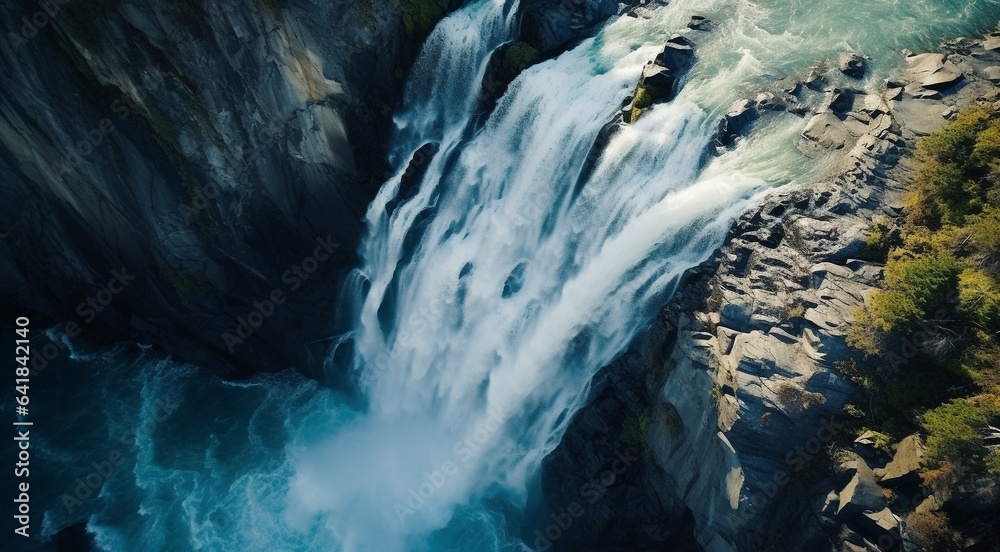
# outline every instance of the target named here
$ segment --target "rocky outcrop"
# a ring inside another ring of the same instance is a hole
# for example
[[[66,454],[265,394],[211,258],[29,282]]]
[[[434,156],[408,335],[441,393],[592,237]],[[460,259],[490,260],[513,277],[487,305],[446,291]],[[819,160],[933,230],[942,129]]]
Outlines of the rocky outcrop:
[[[627,124],[635,122],[644,110],[654,105],[671,101],[677,94],[682,79],[693,64],[695,55],[694,44],[691,40],[680,34],[674,34],[667,41],[661,52],[644,66],[638,83],[629,102],[621,111],[621,122]]]
[[[879,479],[880,484],[887,486],[919,482],[919,472],[924,451],[923,443],[918,435],[912,435],[903,439],[897,446],[892,460],[883,468],[877,469],[874,473]]]
[[[683,78],[695,61],[695,43],[684,34],[678,33],[670,37],[659,54],[652,60],[648,61],[631,95],[624,98],[621,108],[601,130],[592,145],[578,180],[582,182],[589,177],[595,164],[613,137],[627,125],[635,122],[641,115],[643,111],[654,105],[668,102],[674,98],[682,85]]]
[[[888,465],[878,454],[852,455],[826,476],[807,478],[808,468],[841,430],[839,415],[855,388],[840,370],[840,362],[853,357],[844,339],[847,326],[881,280],[881,267],[865,260],[865,234],[873,220],[898,218],[905,165],[896,164],[918,139],[939,127],[963,105],[1000,100],[1000,92],[985,77],[1000,57],[968,41],[943,44],[941,57],[917,58],[903,83],[888,83],[878,92],[856,90],[839,83],[852,75],[819,72],[806,76],[803,83],[771,92],[762,102],[744,100],[733,105],[720,124],[719,142],[733,140],[768,109],[803,110],[808,120],[799,147],[816,157],[840,156],[834,176],[818,184],[777,192],[735,223],[721,248],[707,262],[689,272],[670,303],[621,357],[601,372],[594,381],[607,381],[617,374],[641,372],[619,386],[596,386],[601,409],[583,408],[552,458],[575,457],[585,444],[601,440],[596,435],[579,433],[580,424],[617,431],[623,418],[648,416],[646,435],[654,462],[646,468],[659,505],[672,511],[656,515],[671,522],[682,514],[690,520],[698,547],[715,552],[770,549],[807,550],[894,550],[909,546],[902,518],[918,504],[937,509],[943,502],[926,502],[913,479],[922,449],[917,435],[902,442]],[[634,506],[644,500],[638,492],[627,493],[610,513],[587,524],[596,528],[617,516],[631,516],[630,523],[641,527],[654,521]],[[546,466],[547,499],[559,499],[571,465]],[[957,503],[984,505],[982,496],[961,496]],[[598,538],[598,530],[582,528],[576,538]],[[884,498],[890,487],[902,493],[893,504]]]
[[[521,14],[521,39],[530,44],[543,56],[551,56],[567,49],[596,32],[605,21],[619,12],[619,3],[615,0],[525,0],[520,3],[519,10]]]
[[[860,79],[864,77],[866,70],[866,61],[864,57],[855,53],[845,53],[840,56],[837,63],[839,71],[852,79]]]
[[[656,462],[641,436],[657,420],[663,420],[669,431],[679,431],[678,427],[671,426],[673,413],[654,407],[647,397],[662,380],[663,372],[649,372],[648,358],[662,358],[666,348],[651,338],[642,345],[654,348],[629,353],[615,361],[613,367],[594,379],[588,415],[574,418],[562,444],[546,459],[542,467],[540,503],[531,505],[541,523],[526,528],[523,533],[532,537],[526,541],[537,550],[567,551],[588,550],[658,550],[669,542],[669,549],[683,552],[700,550],[693,535],[690,515],[679,498],[672,495],[663,471]],[[559,527],[558,519],[567,511],[577,512],[571,524]]]
[[[910,77],[912,81],[907,87],[906,92],[916,97],[933,97],[937,95],[937,91],[950,88],[963,78],[962,71],[942,53],[926,53],[918,55],[910,56],[906,60]]]
[[[0,179],[3,190],[0,219],[6,221],[0,241],[0,291],[5,313],[32,314],[34,323],[95,339],[132,338],[161,345],[170,353],[231,374],[305,366],[324,357],[340,272],[351,264],[366,204],[385,175],[383,152],[391,125],[390,115],[418,45],[402,13],[408,6],[396,3],[365,9],[356,2],[270,1],[169,3],[127,0],[90,3],[56,3],[57,14],[35,13],[36,4],[5,2],[0,51],[5,75],[0,96]],[[108,287],[115,271],[123,273],[128,286]]]
[[[572,48],[582,40],[590,37],[597,33],[606,21],[615,16],[625,14],[636,17],[636,10],[650,10],[661,5],[666,5],[666,1],[628,0],[622,3],[605,0],[525,0],[518,3],[518,13],[521,23],[515,40],[500,47],[493,53],[484,75],[480,102],[483,113],[491,112],[510,84],[522,71],[539,62],[552,58]]]
[[[737,138],[744,134],[748,131],[751,124],[758,119],[760,115],[758,109],[750,99],[741,99],[733,103],[727,110],[721,121],[716,141],[719,146],[729,146],[733,144]]]

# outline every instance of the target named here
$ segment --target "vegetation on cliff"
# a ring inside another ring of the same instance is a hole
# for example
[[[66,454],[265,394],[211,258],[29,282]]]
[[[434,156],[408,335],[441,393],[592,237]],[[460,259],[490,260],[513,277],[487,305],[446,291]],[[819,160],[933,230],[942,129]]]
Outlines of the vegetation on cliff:
[[[648,88],[640,85],[636,90],[635,96],[632,103],[631,122],[636,122],[644,110],[650,107],[654,102],[654,95]]]
[[[858,384],[861,393],[846,411],[855,418],[856,429],[873,429],[889,443],[916,431],[923,435],[926,443],[921,480],[937,498],[939,507],[1000,476],[1000,325],[1000,114],[986,107],[973,107],[942,129],[918,142],[915,154],[916,165],[909,182],[904,217],[894,222],[874,221],[868,236],[869,259],[885,263],[884,284],[857,313],[848,334],[848,343],[865,354],[867,362],[841,362],[841,372]],[[950,521],[945,507],[932,512],[919,509],[911,514],[907,522],[926,550],[957,550],[962,539],[961,523]]]
[[[504,69],[515,76],[535,63],[538,59],[538,53],[536,49],[526,42],[520,41],[513,44],[504,51]]]
[[[874,361],[843,367],[845,374],[859,384],[863,395],[848,408],[861,424],[896,438],[918,430],[926,437],[927,450],[923,459],[925,484],[953,490],[986,478],[1000,477],[1000,392],[1000,185],[1000,116],[989,108],[973,107],[944,128],[920,141],[915,152],[916,164],[905,205],[905,217],[895,225],[876,223],[869,234],[869,253],[885,262],[884,288],[873,294],[866,308],[859,309],[847,341]],[[923,516],[938,525],[948,518]],[[939,536],[951,530],[927,531]]]
[[[401,4],[402,16],[405,32],[408,38],[421,42],[430,34],[437,22],[449,12],[449,0],[404,0]]]

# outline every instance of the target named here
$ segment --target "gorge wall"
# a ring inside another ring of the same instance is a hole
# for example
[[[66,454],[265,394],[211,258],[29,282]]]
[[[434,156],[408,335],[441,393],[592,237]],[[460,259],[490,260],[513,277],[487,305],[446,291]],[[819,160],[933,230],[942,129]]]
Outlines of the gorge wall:
[[[384,150],[392,127],[391,116],[420,43],[451,6],[446,2],[315,2],[307,0],[219,2],[195,0],[173,3],[109,0],[93,3],[62,1],[41,4],[4,1],[0,53],[9,72],[0,85],[0,180],[5,200],[0,207],[0,291],[5,311],[31,313],[65,333],[97,340],[131,338],[158,344],[171,353],[230,375],[320,365],[327,349],[341,271],[352,265],[366,205],[388,173]]]

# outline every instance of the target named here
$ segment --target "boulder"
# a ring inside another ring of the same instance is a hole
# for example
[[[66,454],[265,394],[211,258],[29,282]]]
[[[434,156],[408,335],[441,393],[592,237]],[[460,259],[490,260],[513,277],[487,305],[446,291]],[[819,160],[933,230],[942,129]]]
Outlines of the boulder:
[[[827,85],[827,80],[823,73],[824,71],[822,67],[812,67],[806,77],[802,82],[807,88],[816,91],[822,90]]]
[[[866,513],[858,521],[856,530],[874,542],[884,541],[887,535],[893,541],[897,541],[899,537],[899,529],[900,522],[890,509],[886,507],[876,512]]]
[[[992,82],[996,83],[1000,83],[1000,66],[991,66],[983,69],[983,74],[986,78]]]
[[[721,323],[730,328],[740,331],[748,331],[749,327],[751,311],[751,306],[743,297],[736,297],[722,306],[721,313]]]
[[[855,53],[843,53],[838,59],[838,68],[840,72],[853,79],[860,79],[864,77],[866,70],[866,62],[864,57]]]
[[[644,66],[640,82],[640,86],[646,89],[647,92],[655,102],[669,100],[673,89],[678,77],[676,73],[666,68],[653,63],[648,63]]]
[[[691,19],[687,25],[687,27],[693,30],[704,31],[710,30],[713,26],[713,24],[711,20],[703,16],[695,15]]]
[[[839,493],[840,502],[837,512],[838,516],[854,516],[872,512],[876,512],[886,507],[886,502],[881,489],[878,485],[874,474],[864,461],[858,461],[857,466],[857,471],[849,482]]]
[[[953,63],[947,60],[945,54],[935,53],[927,53],[913,56],[907,58],[908,73],[911,83],[927,90],[944,90],[950,88],[963,78],[961,70]]]
[[[886,97],[875,94],[870,94],[863,97],[859,111],[872,117],[889,114],[891,112],[891,108]]]
[[[654,59],[654,63],[677,73],[681,73],[689,69],[694,59],[694,43],[683,35],[675,34],[669,38],[660,54]]]
[[[754,98],[754,106],[758,110],[763,110],[780,111],[784,110],[788,107],[784,101],[780,99],[770,92],[761,92]]]
[[[820,113],[831,111],[838,114],[845,114],[853,109],[855,98],[855,94],[850,91],[845,91],[838,89],[828,90],[824,95],[824,100],[817,112]]]
[[[651,61],[646,64],[639,82],[639,87],[644,89],[650,103],[659,103],[671,100],[674,96],[677,82],[684,73],[691,67],[694,57],[694,44],[688,39],[680,35],[674,35],[666,43],[663,50]]]
[[[991,51],[995,50],[1000,49],[1000,33],[993,32],[988,35],[984,40],[982,44],[983,49],[987,51]]]
[[[871,521],[880,529],[887,532],[898,530],[899,525],[899,521],[888,507],[877,512],[864,515]]]
[[[726,113],[722,118],[717,136],[717,143],[721,146],[729,146],[740,136],[746,131],[751,124],[759,118],[759,113],[750,99],[743,99],[735,102],[728,108]]]
[[[919,478],[918,472],[921,468],[920,461],[924,453],[924,447],[918,435],[912,435],[905,438],[897,445],[895,454],[891,462],[884,469],[874,470],[882,485],[888,485],[917,482]]]
[[[874,461],[881,455],[875,447],[876,435],[873,431],[869,430],[863,433],[856,438],[853,443],[853,451],[867,461]],[[814,266],[814,275],[816,270]],[[815,274],[814,279],[815,282]]]
[[[840,149],[845,146],[850,135],[846,127],[842,121],[831,112],[816,114],[808,123],[802,133],[802,137],[809,141],[814,143],[825,149]]]

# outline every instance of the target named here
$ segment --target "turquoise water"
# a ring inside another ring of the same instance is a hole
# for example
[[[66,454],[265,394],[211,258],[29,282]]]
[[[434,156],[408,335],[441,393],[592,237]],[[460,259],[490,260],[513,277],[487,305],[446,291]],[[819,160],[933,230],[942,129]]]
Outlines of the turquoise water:
[[[38,454],[46,482],[36,504],[44,504],[44,534],[83,521],[103,550],[523,550],[518,535],[529,482],[577,409],[593,374],[618,354],[672,289],[678,275],[715,249],[733,218],[774,187],[813,181],[830,170],[826,162],[806,162],[792,145],[805,121],[789,114],[768,119],[734,149],[703,167],[700,160],[720,114],[730,103],[852,49],[872,57],[872,73],[861,86],[876,89],[902,65],[902,49],[926,50],[943,38],[984,32],[1000,19],[998,2],[816,2],[675,1],[648,20],[623,18],[556,59],[532,67],[514,82],[490,118],[472,133],[478,83],[491,50],[512,36],[511,6],[496,0],[473,2],[439,25],[422,55],[397,120],[393,157],[399,170],[415,149],[430,139],[442,145],[416,195],[389,213],[385,207],[398,190],[398,175],[386,183],[370,209],[362,263],[351,277],[357,328],[340,339],[358,351],[347,366],[364,396],[364,407],[290,371],[232,384],[133,346],[63,356],[39,377]],[[614,139],[580,188],[577,177],[595,136],[634,85],[642,66],[694,14],[707,15],[718,24],[714,32],[695,35],[699,59],[678,99],[652,109]]]

